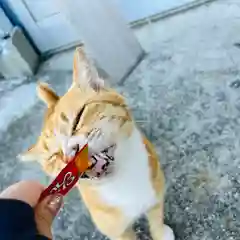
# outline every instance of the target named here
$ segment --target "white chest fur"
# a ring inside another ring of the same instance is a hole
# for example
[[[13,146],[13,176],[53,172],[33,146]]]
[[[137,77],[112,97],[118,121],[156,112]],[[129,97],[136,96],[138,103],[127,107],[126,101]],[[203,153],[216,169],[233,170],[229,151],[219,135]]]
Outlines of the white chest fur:
[[[119,207],[128,218],[133,220],[138,217],[148,209],[155,204],[157,200],[156,195],[152,186],[150,175],[150,170],[148,160],[148,154],[144,145],[139,131],[135,129],[129,139],[118,143],[115,153],[115,168],[114,174],[110,177],[106,178],[100,182],[98,188],[100,195],[105,202],[112,206]]]

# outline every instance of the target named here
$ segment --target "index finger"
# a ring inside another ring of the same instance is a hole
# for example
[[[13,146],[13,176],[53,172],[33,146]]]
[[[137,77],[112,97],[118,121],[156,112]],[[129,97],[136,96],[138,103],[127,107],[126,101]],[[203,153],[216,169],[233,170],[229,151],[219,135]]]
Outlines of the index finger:
[[[29,204],[31,207],[35,207],[37,204],[40,196],[44,189],[44,186],[39,183],[35,181],[21,181],[12,185],[6,189],[1,193],[0,194],[0,199],[13,199],[22,201]]]

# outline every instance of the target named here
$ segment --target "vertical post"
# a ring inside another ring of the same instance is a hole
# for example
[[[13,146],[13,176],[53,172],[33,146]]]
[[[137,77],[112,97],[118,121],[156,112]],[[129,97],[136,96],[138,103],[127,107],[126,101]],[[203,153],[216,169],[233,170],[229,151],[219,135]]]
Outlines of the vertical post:
[[[129,73],[143,55],[143,51],[139,43],[133,33],[127,25],[115,5],[109,0],[100,1],[96,0],[95,1],[83,0],[75,1],[77,0],[59,0],[63,11],[69,20],[79,33],[87,49],[92,55],[98,66],[104,70],[115,82],[119,81]]]

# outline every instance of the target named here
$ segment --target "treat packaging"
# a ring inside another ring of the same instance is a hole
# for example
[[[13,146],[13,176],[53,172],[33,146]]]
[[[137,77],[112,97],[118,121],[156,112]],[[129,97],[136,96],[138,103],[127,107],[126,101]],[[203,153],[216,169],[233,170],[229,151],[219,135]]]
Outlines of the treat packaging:
[[[84,172],[91,166],[88,155],[88,145],[86,144],[73,158],[64,168],[58,175],[55,179],[42,193],[40,197],[40,201],[44,199],[46,197],[50,195],[56,194],[65,195],[69,192],[79,179]]]

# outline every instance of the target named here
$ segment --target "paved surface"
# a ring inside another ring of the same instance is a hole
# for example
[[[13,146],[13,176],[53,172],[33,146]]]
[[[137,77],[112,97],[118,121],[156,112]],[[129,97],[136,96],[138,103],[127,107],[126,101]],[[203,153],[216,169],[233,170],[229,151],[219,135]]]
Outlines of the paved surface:
[[[135,31],[140,41],[148,53],[146,57],[137,68],[122,85],[115,87],[127,97],[129,103],[140,126],[157,147],[167,180],[167,190],[165,214],[165,221],[174,228],[178,240],[196,240],[239,239],[240,233],[240,203],[239,199],[240,151],[240,49],[236,46],[240,41],[240,2],[236,0],[220,0],[211,4],[144,27]],[[28,178],[40,179],[44,184],[49,181],[36,163],[21,163],[14,157],[34,141],[40,130],[43,109],[43,105],[36,101],[31,108],[8,126],[8,130],[1,133],[0,182],[2,188],[19,179]],[[55,239],[84,239],[84,237],[96,239],[104,238],[96,231],[89,218],[86,210],[79,200],[79,195],[77,191],[73,191],[68,197],[64,208],[54,225]],[[71,74],[68,70],[72,64],[70,59],[61,55],[45,63],[40,74],[62,93],[70,83]],[[145,221],[141,221],[136,227],[140,239],[148,239]],[[27,97],[20,101],[28,103]]]

